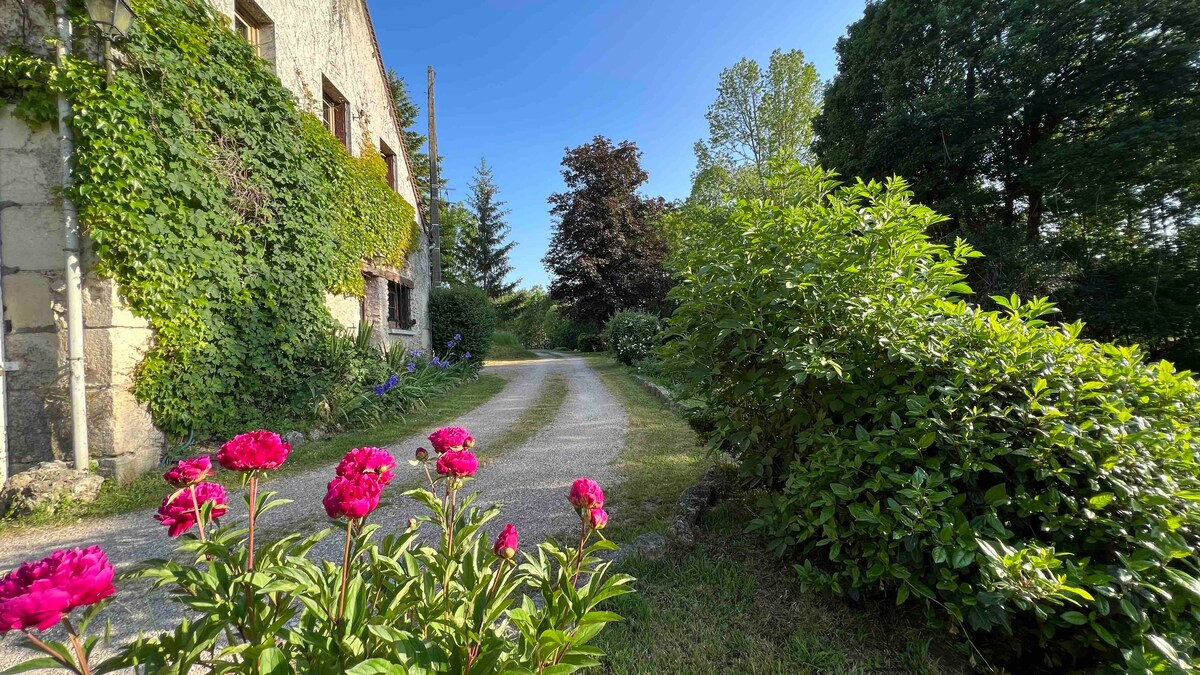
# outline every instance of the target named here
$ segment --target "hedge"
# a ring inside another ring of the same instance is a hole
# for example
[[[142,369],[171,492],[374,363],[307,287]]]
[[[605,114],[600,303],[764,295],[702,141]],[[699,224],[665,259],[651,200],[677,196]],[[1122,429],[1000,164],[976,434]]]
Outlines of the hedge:
[[[996,298],[1003,311],[982,311],[968,301],[962,264],[979,254],[961,241],[950,247],[934,243],[924,233],[943,218],[912,201],[904,182],[840,184],[822,171],[795,169],[773,188],[785,200],[740,204],[723,224],[690,230],[674,263],[682,282],[671,295],[681,304],[669,323],[668,367],[685,383],[685,395],[714,424],[713,442],[740,457],[744,476],[769,494],[757,526],[770,535],[775,550],[798,556],[801,582],[857,597],[888,597],[897,603],[922,603],[938,621],[948,621],[979,645],[1001,644],[1005,665],[1018,671],[1098,667],[1120,672],[1181,669],[1195,663],[1200,625],[1200,586],[1196,551],[1200,541],[1200,485],[1195,438],[1200,410],[1197,380],[1165,363],[1146,363],[1139,349],[1079,339],[1080,324],[1051,325],[1052,306],[1040,299]]]

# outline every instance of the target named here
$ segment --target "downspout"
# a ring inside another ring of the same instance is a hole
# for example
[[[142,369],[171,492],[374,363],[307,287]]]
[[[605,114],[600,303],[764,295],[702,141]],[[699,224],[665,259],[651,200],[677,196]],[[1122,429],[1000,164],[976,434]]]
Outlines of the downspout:
[[[87,471],[89,467],[89,456],[86,401],[86,384],[84,364],[84,330],[82,312],[82,277],[80,263],[80,232],[77,211],[69,196],[73,183],[71,168],[73,153],[73,135],[68,122],[71,112],[70,105],[64,94],[60,92],[57,101],[58,123],[64,228],[65,277],[67,302],[67,337],[72,430],[73,464],[76,470]],[[66,12],[66,0],[55,0],[55,15],[58,37],[56,48],[57,63],[61,67],[65,65],[71,38],[71,27]]]
[[[16,364],[11,364],[6,361],[6,353],[5,348],[6,332],[3,298],[3,282],[2,225],[0,225],[0,487],[6,483],[9,473],[9,466],[7,436],[7,372],[18,369]],[[0,205],[0,223],[3,219],[3,211],[9,207],[18,205],[11,201],[2,201]]]

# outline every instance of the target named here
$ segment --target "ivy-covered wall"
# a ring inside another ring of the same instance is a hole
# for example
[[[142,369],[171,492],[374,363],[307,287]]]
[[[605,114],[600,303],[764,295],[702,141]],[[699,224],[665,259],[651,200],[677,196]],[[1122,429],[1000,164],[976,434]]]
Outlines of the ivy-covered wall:
[[[51,122],[53,95],[63,91],[73,103],[76,144],[74,198],[92,246],[97,274],[113,279],[132,313],[149,321],[156,337],[134,377],[133,392],[148,405],[156,424],[173,437],[217,435],[306,415],[314,393],[311,374],[323,363],[324,336],[334,325],[325,304],[326,292],[362,294],[362,263],[402,266],[419,239],[412,206],[386,184],[386,167],[369,139],[362,139],[360,156],[351,156],[295,99],[239,36],[228,29],[228,20],[199,0],[132,0],[139,19],[129,40],[121,45],[122,64],[109,81],[100,65],[78,58],[61,69],[24,51],[0,55],[0,96],[17,103],[17,111],[31,126]]]

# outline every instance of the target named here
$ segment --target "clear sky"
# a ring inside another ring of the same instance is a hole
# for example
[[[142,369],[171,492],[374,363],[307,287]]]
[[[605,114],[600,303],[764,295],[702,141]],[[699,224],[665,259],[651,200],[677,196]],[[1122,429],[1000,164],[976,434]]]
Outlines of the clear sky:
[[[426,66],[434,66],[438,140],[451,201],[464,199],[475,167],[483,157],[492,165],[501,198],[507,201],[512,240],[517,242],[510,259],[524,287],[549,281],[541,262],[552,230],[547,196],[564,188],[560,173],[564,148],[578,146],[599,134],[636,143],[643,153],[642,166],[651,176],[644,192],[673,199],[688,195],[694,162],[693,143],[707,136],[706,109],[713,100],[719,72],[745,56],[764,63],[773,49],[801,49],[826,81],[836,72],[834,43],[863,12],[863,0],[452,0],[446,1],[368,0],[385,63],[404,77],[424,116]]]

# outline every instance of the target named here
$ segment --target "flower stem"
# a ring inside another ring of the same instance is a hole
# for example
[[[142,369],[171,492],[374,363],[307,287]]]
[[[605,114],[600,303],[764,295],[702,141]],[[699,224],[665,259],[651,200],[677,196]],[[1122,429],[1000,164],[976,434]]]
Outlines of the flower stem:
[[[486,618],[488,607],[503,575],[504,570],[505,560],[501,558],[499,565],[487,592],[484,605],[485,609],[484,614]],[[470,669],[473,662],[478,656],[481,646],[482,637],[469,648],[467,664],[463,675],[469,675]],[[480,636],[482,636],[483,628],[483,626],[478,626]]]
[[[456,490],[452,488],[452,478],[447,484],[447,494],[446,527],[447,539],[445,572],[443,582],[443,588],[445,604],[445,615],[448,616],[450,607],[450,574],[453,551],[456,517]]]
[[[62,621],[79,661],[79,672],[83,675],[91,675],[91,671],[87,659],[87,655],[83,645],[68,617],[64,616]]]
[[[587,521],[581,518],[581,531],[576,558],[576,568],[571,583],[573,587],[576,584],[580,573],[583,559],[583,551],[588,529]]]
[[[258,478],[255,472],[252,471],[249,476],[249,496],[248,519],[248,534],[247,571],[252,571],[254,566],[255,542],[255,528],[257,497]]]
[[[28,640],[43,652],[72,672],[79,673],[79,669],[65,659],[57,652],[52,649],[44,642],[27,629],[23,631]]]
[[[200,540],[202,541],[206,541],[206,534],[204,521],[197,498],[195,487],[195,484],[189,487],[190,494],[193,502],[193,507],[196,517]]]
[[[345,599],[348,581],[352,537],[352,533],[355,523],[355,519],[350,519],[347,524],[346,531],[346,539],[344,549],[342,576],[338,607],[335,622],[340,622],[344,612]]]

